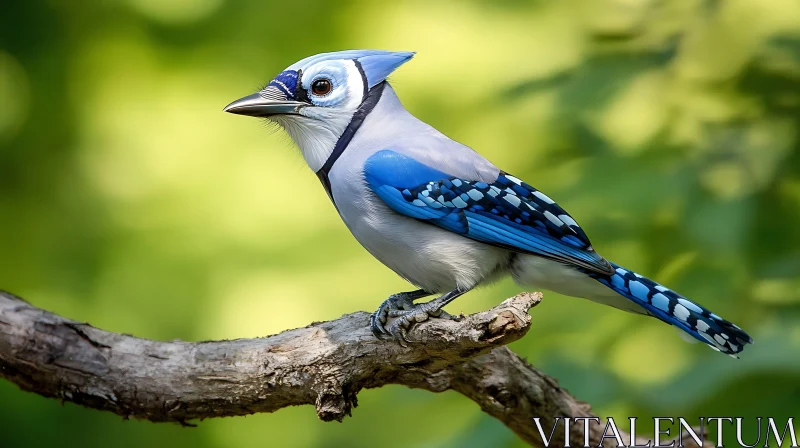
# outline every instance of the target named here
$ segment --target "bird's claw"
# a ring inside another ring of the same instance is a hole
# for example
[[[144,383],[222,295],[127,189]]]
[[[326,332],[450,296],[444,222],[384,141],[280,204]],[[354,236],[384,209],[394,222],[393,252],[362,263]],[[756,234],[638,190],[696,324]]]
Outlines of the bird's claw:
[[[411,343],[407,336],[407,330],[415,323],[419,323],[428,320],[429,314],[426,310],[425,304],[415,305],[411,310],[392,310],[388,316],[396,318],[389,327],[388,332],[401,346],[406,347],[406,343]]]
[[[394,294],[385,300],[374,313],[370,316],[370,327],[375,337],[381,339],[386,335],[392,334],[385,327],[388,317],[401,310],[411,310],[414,306],[412,299],[406,294],[405,293]]]
[[[386,317],[384,323],[386,318],[394,318],[395,319],[389,326],[388,330],[384,329],[385,333],[391,335],[402,347],[407,347],[406,343],[411,343],[407,336],[407,331],[416,323],[426,322],[430,317],[441,318],[457,321],[461,320],[461,316],[454,316],[448,313],[431,301],[430,302],[414,305],[408,309],[391,309],[386,311]]]

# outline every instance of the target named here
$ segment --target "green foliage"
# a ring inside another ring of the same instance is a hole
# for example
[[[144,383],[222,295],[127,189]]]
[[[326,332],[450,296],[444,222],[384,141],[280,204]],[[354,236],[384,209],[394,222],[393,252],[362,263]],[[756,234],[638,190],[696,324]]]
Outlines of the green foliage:
[[[407,107],[418,116],[556,198],[586,228],[596,248],[610,259],[669,285],[748,330],[757,342],[737,361],[680,340],[674,330],[658,322],[550,293],[534,314],[534,330],[513,347],[604,416],[788,416],[798,411],[800,368],[800,76],[800,4],[793,0],[667,1],[594,0],[473,2],[275,2],[218,0],[71,2],[38,0],[4,4],[0,24],[0,285],[49,310],[111,330],[162,339],[209,339],[264,335],[357,310],[373,310],[386,295],[408,287],[361,249],[341,223],[316,180],[284,138],[247,119],[221,113],[223,105],[250,92],[292,62],[321,51],[367,47],[418,51],[418,56],[391,79]],[[274,414],[203,422],[195,429],[131,421],[24,393],[8,383],[0,383],[0,445],[123,446],[373,446],[378,439],[382,446],[519,446],[519,440],[468,400],[451,392],[437,395],[395,387],[363,392],[353,416],[342,424],[319,423],[310,407],[286,409]],[[450,312],[483,310],[518,290],[508,281],[459,298]],[[416,425],[416,431],[398,430],[400,423]]]

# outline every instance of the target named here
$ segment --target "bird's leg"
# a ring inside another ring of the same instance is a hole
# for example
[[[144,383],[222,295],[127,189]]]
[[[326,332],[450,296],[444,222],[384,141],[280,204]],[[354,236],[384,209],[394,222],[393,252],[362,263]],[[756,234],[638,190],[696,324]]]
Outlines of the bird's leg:
[[[431,293],[421,289],[413,291],[394,294],[387,298],[371,316],[370,321],[370,326],[373,333],[376,337],[380,338],[385,334],[390,334],[383,325],[387,322],[388,316],[394,312],[401,310],[411,310],[414,306],[413,301],[431,295]]]
[[[446,293],[439,297],[428,302],[414,305],[410,309],[394,310],[388,313],[390,317],[396,317],[396,319],[389,327],[388,331],[401,345],[405,346],[405,342],[410,342],[407,338],[406,333],[413,323],[425,322],[430,316],[455,320],[459,320],[461,317],[453,316],[441,309],[458,297],[469,291],[465,289],[456,289]]]

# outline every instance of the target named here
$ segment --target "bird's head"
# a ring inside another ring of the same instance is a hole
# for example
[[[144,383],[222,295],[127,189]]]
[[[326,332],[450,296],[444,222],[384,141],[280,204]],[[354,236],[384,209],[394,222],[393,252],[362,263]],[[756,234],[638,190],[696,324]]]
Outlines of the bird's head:
[[[315,55],[295,63],[280,73],[258,92],[235,101],[225,107],[224,111],[236,114],[265,118],[278,124],[285,129],[300,148],[307,162],[315,171],[321,167],[358,109],[366,99],[373,88],[383,82],[389,74],[413,57],[414,53],[373,50],[350,50]]]

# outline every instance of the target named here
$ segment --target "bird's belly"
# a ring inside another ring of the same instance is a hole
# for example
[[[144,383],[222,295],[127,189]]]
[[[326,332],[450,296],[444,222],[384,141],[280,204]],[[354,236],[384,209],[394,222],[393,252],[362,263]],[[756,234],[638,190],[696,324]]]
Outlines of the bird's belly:
[[[342,218],[358,241],[376,258],[409,282],[429,292],[444,292],[459,288],[471,289],[481,283],[495,279],[506,270],[510,255],[509,251],[474,241],[462,236],[396,213],[384,206],[373,203],[368,210],[361,210],[357,213],[342,213]]]

